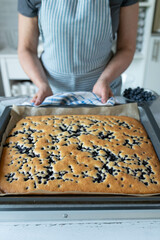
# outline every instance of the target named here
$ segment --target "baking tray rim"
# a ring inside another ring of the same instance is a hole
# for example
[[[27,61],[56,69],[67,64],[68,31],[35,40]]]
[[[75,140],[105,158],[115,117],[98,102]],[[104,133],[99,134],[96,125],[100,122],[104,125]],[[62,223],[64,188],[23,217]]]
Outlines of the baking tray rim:
[[[119,208],[123,208],[127,207],[128,208],[141,207],[152,208],[156,207],[160,208],[160,194],[156,195],[148,196],[136,196],[128,195],[114,194],[102,195],[104,194],[99,195],[93,194],[87,195],[83,194],[77,195],[79,194],[73,195],[66,194],[56,195],[36,195],[32,194],[28,195],[11,195],[13,194],[2,196],[0,198],[0,211],[6,209],[6,207],[10,209],[20,206],[25,210],[25,206],[29,205],[30,207],[33,205],[38,205],[40,209],[44,209],[42,208],[46,205],[45,210],[48,205],[53,208],[61,205],[60,209],[66,206],[71,204],[74,210],[83,206],[90,204],[94,208],[96,208],[96,205],[100,203],[104,207],[113,205]],[[152,113],[146,104],[138,105],[138,109],[142,108],[145,112],[148,111],[147,118],[150,113],[150,118],[154,121],[154,129],[158,130],[158,135],[160,132],[160,130]],[[8,117],[8,122],[10,117],[10,113],[12,106],[7,106],[4,110],[0,118],[0,126],[4,124],[6,125],[6,121],[4,121],[3,117]],[[65,107],[63,106],[58,106],[54,105],[54,107]],[[0,135],[2,134],[0,127]],[[90,106],[93,107],[99,107],[97,106]],[[81,105],[77,107],[82,107]],[[69,107],[71,106],[66,106]]]

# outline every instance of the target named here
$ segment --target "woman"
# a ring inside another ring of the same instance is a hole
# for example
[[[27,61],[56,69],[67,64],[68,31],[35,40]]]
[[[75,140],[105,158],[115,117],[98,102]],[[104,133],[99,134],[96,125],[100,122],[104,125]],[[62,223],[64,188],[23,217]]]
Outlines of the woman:
[[[121,80],[120,76],[131,63],[135,51],[137,30],[138,14],[138,0],[47,0],[18,0],[19,22],[19,34],[18,53],[20,62],[24,70],[32,81],[38,87],[38,91],[32,100],[38,106],[46,97],[58,92],[71,91],[91,91],[100,96],[103,103],[113,94],[118,95],[120,92]],[[40,60],[37,55],[37,50],[39,35],[41,33],[44,49]],[[112,49],[113,41],[115,38],[117,32],[117,43],[116,52],[113,56]]]

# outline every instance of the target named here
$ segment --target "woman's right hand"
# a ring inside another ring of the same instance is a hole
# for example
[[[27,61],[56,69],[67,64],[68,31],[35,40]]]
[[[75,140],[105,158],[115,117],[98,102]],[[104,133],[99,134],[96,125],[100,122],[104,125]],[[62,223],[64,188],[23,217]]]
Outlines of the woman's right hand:
[[[33,103],[36,105],[40,105],[44,100],[46,97],[53,95],[53,93],[49,85],[44,85],[40,87],[38,91],[34,96],[31,101]]]
[[[48,83],[47,77],[42,64],[38,56],[37,51],[38,44],[39,40],[39,36],[38,17],[36,16],[32,18],[31,18],[24,16],[21,14],[19,14],[19,22],[18,53],[19,59],[24,71],[32,81],[38,88],[38,91],[34,96],[31,101],[33,103],[36,105],[40,105],[44,100],[47,97],[53,95],[52,91]]]

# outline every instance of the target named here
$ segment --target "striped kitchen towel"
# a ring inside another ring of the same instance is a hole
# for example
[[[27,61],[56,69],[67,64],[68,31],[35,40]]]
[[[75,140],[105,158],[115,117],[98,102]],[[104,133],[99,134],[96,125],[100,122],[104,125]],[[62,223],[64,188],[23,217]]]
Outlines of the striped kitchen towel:
[[[48,97],[37,107],[47,105],[90,105],[107,106],[105,105],[111,106],[115,104],[115,102],[116,102],[114,97],[111,97],[107,102],[103,104],[101,101],[101,98],[95,94],[91,92],[68,92],[66,93],[59,93]],[[35,106],[34,103],[28,102],[23,102],[22,105],[30,105]]]

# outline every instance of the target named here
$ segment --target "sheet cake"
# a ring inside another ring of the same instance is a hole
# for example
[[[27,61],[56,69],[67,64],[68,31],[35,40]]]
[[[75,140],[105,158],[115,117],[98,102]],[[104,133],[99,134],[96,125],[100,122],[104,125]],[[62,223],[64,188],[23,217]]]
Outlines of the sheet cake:
[[[147,133],[140,122],[132,118],[121,116],[83,115],[56,115],[52,116],[32,116],[21,119],[9,135],[4,146],[0,164],[0,189],[2,193],[28,193],[39,190],[60,193],[72,192],[77,193],[113,193],[136,194],[160,193],[160,164]]]

